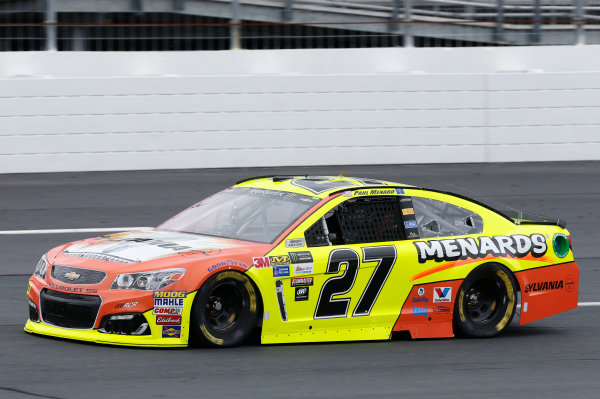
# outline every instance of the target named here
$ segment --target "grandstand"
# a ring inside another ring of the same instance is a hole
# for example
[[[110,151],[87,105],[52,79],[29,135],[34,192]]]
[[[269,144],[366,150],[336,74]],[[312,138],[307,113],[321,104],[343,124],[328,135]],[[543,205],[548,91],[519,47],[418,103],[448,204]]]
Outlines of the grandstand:
[[[0,51],[138,51],[259,49],[387,47],[444,47],[600,44],[600,0],[362,0],[76,0],[0,0]]]

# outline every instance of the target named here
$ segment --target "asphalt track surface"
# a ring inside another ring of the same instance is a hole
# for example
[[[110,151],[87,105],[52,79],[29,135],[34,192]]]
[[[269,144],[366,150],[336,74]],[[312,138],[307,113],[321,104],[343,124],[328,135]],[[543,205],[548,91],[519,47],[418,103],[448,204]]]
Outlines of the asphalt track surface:
[[[250,345],[228,349],[144,349],[103,346],[35,336],[22,332],[27,316],[25,293],[27,280],[41,254],[54,245],[97,234],[64,234],[0,235],[0,398],[370,398],[416,397],[421,398],[600,398],[600,306],[586,306],[523,326],[513,324],[501,337],[479,340],[455,339],[287,345]],[[566,219],[572,235],[576,259],[581,269],[579,302],[600,302],[600,162],[556,163],[425,165],[236,169],[0,175],[0,231],[14,230],[135,226],[153,226],[190,204],[247,176],[275,174],[328,174],[380,178],[428,187],[447,188],[446,183],[463,187],[516,207]]]

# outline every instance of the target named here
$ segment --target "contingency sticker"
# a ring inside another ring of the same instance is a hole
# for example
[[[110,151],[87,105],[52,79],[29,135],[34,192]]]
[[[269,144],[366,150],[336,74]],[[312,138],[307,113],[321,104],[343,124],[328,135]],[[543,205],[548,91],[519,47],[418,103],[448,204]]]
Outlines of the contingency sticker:
[[[162,338],[181,338],[181,326],[163,326],[162,329]]]

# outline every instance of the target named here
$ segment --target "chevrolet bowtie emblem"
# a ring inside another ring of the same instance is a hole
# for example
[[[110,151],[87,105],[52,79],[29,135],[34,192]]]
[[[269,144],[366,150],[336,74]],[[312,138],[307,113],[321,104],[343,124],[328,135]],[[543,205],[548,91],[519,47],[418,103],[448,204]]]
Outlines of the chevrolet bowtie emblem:
[[[75,272],[68,272],[64,274],[64,277],[72,281],[76,280],[80,278],[80,274],[79,274]]]

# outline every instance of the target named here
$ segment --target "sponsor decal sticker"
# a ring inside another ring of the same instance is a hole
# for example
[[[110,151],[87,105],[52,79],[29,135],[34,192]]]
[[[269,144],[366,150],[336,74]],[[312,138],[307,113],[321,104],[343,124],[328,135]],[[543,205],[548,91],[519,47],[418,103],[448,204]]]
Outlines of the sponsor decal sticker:
[[[406,216],[407,215],[415,215],[414,208],[404,208],[406,209],[402,209],[402,214]]]
[[[413,303],[412,308],[412,312],[413,316],[423,316],[427,317],[429,312],[429,307],[423,307],[415,306]]]
[[[270,268],[271,266],[270,262],[268,257],[254,257],[252,258],[253,262],[253,266],[258,269],[265,268]]]
[[[530,255],[536,258],[541,257],[546,254],[547,250],[546,238],[541,234],[531,234],[533,235],[492,236],[494,237],[481,236],[476,239],[471,237],[463,238],[422,241],[417,241],[413,242],[417,250],[419,263],[424,263],[430,260],[438,262],[453,261],[457,260],[484,258],[488,255],[491,254],[497,257],[506,256],[510,256],[520,258]]]
[[[312,277],[304,277],[302,278],[292,278],[291,281],[291,287],[306,286],[312,286],[313,284],[314,278]]]
[[[125,308],[129,308],[137,306],[140,303],[138,302],[123,302],[125,303],[120,303],[116,305],[115,304],[115,309]]]
[[[26,293],[28,296],[30,292],[32,287],[31,283],[29,283],[28,286]]]
[[[248,269],[249,267],[243,263],[232,260],[227,260],[210,266],[206,271],[211,272],[220,268],[225,267],[236,266],[241,267],[245,269]]]
[[[425,293],[425,288],[423,287],[419,287],[417,291],[417,292],[419,296],[423,296]]]
[[[417,228],[417,222],[414,220],[408,220],[410,221],[405,221],[404,224],[405,228],[409,229],[412,228]]]
[[[181,307],[155,307],[153,310],[153,315],[181,315],[182,313],[183,308]]]
[[[290,269],[289,265],[284,265],[286,266],[273,266],[273,277],[283,277],[290,276]]]
[[[295,290],[295,301],[304,301],[308,300],[309,296],[309,287],[301,286],[303,287],[296,287]]]
[[[575,283],[574,277],[572,275],[568,275],[565,280],[565,287],[568,292],[572,292],[574,287]]]
[[[425,297],[413,297],[412,300],[413,303],[421,303],[419,302],[425,303],[429,302],[429,298]]]
[[[563,280],[559,280],[555,281],[546,281],[526,284],[525,289],[525,293],[544,291],[556,290],[563,289],[564,285]]]
[[[313,262],[313,258],[311,252],[307,251],[300,251],[298,252],[291,252],[289,253],[290,263],[298,264],[299,263],[311,263]]]
[[[310,274],[313,273],[313,264],[303,263],[305,264],[293,264],[292,266],[294,275]]]
[[[415,232],[410,232],[409,231],[408,236],[409,239],[414,238],[419,238],[417,233]]]
[[[301,238],[299,239],[290,239],[286,240],[286,248],[295,248],[304,247],[305,245],[305,239]]]
[[[181,325],[182,316],[157,316],[156,319],[156,324],[159,325]]]
[[[437,308],[433,308],[433,312],[436,313],[450,313],[450,308],[449,306],[445,306],[441,305],[443,306],[438,306]]]
[[[166,325],[162,327],[162,338],[181,338],[181,326],[166,326]]]
[[[404,194],[404,190],[399,188],[397,188],[395,189],[396,193],[397,194]]]
[[[451,302],[452,292],[452,288],[450,287],[435,287],[434,289],[433,302],[436,303]]]
[[[184,301],[187,295],[186,291],[153,291],[154,307],[184,307]]]
[[[290,263],[290,257],[287,255],[284,255],[280,256],[271,256],[269,257],[270,265],[272,266],[285,265],[289,265]]]

